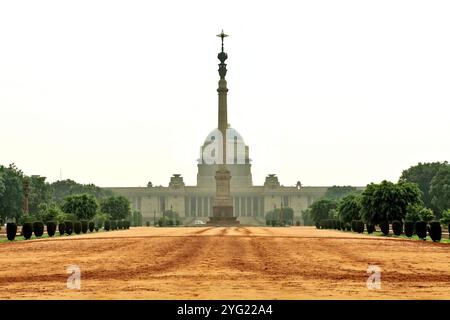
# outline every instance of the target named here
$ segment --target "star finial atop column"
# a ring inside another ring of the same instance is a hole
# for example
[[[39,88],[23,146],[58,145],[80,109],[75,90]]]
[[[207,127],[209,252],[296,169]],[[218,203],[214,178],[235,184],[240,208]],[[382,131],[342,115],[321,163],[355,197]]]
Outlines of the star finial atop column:
[[[224,52],[224,38],[229,36],[223,32],[223,28],[221,33],[216,36],[219,37],[220,37],[222,42],[222,52]]]

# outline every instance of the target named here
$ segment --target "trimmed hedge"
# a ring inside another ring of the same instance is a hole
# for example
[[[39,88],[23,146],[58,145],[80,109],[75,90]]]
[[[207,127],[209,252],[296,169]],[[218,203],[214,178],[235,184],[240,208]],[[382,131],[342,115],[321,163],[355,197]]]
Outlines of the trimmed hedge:
[[[33,233],[33,227],[32,223],[28,222],[26,223],[24,223],[22,227],[22,234],[26,240],[30,239]]]
[[[415,224],[415,231],[417,235],[420,239],[426,240],[427,230],[427,223],[424,221],[417,221]]]
[[[71,235],[73,231],[73,222],[71,221],[67,221],[63,222],[65,223],[65,232],[67,235]]]
[[[441,225],[439,221],[433,221],[429,223],[430,228],[429,230],[429,234],[433,242],[440,241],[442,237],[442,229]]]
[[[95,224],[94,221],[90,221],[88,224],[88,228],[90,232],[93,232],[95,228]]]
[[[44,226],[43,222],[39,221],[37,221],[33,223],[33,231],[36,237],[41,237],[43,235],[44,231]]]
[[[15,239],[17,231],[17,224],[15,223],[7,223],[6,230],[7,235],[7,239],[11,241]]]
[[[414,222],[410,221],[406,221],[405,223],[404,230],[406,236],[410,238],[413,236],[414,232]]]
[[[392,223],[392,228],[394,235],[399,236],[402,234],[403,230],[403,225],[401,221],[395,220]]]
[[[363,233],[364,231],[364,223],[360,220],[353,220],[352,223],[353,224],[352,229],[355,231],[353,232]]]
[[[111,222],[110,220],[106,220],[104,223],[104,229],[105,231],[109,231],[111,228]]]
[[[372,234],[375,230],[375,226],[371,224],[367,224],[366,227],[368,234]]]
[[[387,221],[383,221],[379,223],[380,228],[381,232],[385,235],[388,235],[389,233],[389,223]]]
[[[97,221],[95,224],[96,228],[101,229],[103,228],[104,222],[102,221]]]
[[[73,229],[75,234],[80,234],[82,230],[82,223],[79,221],[75,221],[73,224]]]
[[[124,229],[124,224],[122,220],[118,220],[117,223],[117,229],[121,230],[119,229]]]
[[[63,236],[65,232],[66,226],[64,222],[60,222],[58,225],[58,229],[60,236]]]
[[[320,228],[323,229],[334,229],[338,230],[340,225],[339,221],[335,219],[324,219],[320,221]]]
[[[80,221],[81,225],[81,232],[83,233],[87,233],[88,229],[88,221],[86,220],[82,220]]]
[[[111,230],[117,230],[117,221],[115,220],[111,220]]]
[[[352,220],[351,224],[351,228],[353,232],[363,233],[364,231],[364,222],[363,224],[361,220]]]
[[[46,223],[47,227],[47,233],[49,237],[53,237],[55,235],[56,229],[56,223],[54,221],[50,221]]]
[[[130,221],[126,220],[124,222],[124,229],[129,229],[130,227]]]

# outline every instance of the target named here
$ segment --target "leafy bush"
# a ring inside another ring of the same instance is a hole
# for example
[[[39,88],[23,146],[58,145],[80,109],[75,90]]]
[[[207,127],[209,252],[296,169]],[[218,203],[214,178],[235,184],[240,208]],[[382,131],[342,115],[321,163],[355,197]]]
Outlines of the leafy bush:
[[[87,233],[88,229],[88,221],[86,220],[82,220],[80,221],[81,225],[81,232],[83,233]]]
[[[297,220],[295,224],[296,226],[300,226],[300,221]]]
[[[149,227],[150,226],[150,222],[148,221],[146,221],[146,226]]]
[[[111,222],[110,220],[106,220],[104,223],[104,229],[105,231],[109,231],[111,228]]]
[[[346,223],[345,226],[346,231],[351,231],[351,224],[350,223]]]
[[[375,226],[371,224],[367,224],[366,227],[368,234],[372,234],[375,230]]]
[[[441,225],[439,221],[433,221],[429,223],[429,227],[430,225],[429,234],[431,238],[434,242],[439,241],[441,240],[442,236],[442,229]]]
[[[49,237],[53,237],[55,235],[56,231],[56,222],[52,221],[48,221],[46,225],[47,225],[47,233]]]
[[[32,223],[28,222],[27,222],[23,224],[22,229],[22,234],[26,240],[30,239],[32,235],[33,231],[33,227]]]
[[[43,235],[44,231],[44,226],[43,222],[39,221],[37,221],[33,223],[33,231],[36,237],[41,237]]]
[[[130,221],[126,220],[124,222],[124,229],[129,229],[130,227]],[[179,223],[179,220],[176,221]]]
[[[90,232],[93,232],[95,228],[95,224],[94,221],[89,221],[88,228]]]
[[[64,222],[60,222],[58,225],[58,229],[60,236],[63,236],[65,232],[66,226]]]
[[[388,235],[389,233],[389,225],[388,221],[381,221],[379,224],[381,232],[385,235]]]
[[[413,236],[414,232],[414,224],[416,224],[412,221],[407,221],[405,222],[404,231],[406,236],[410,238],[411,237]]]
[[[117,223],[117,227],[120,231],[120,229],[124,229],[124,227],[123,220],[118,220]]]
[[[427,229],[427,223],[424,221],[417,221],[415,224],[415,231],[417,235],[420,239],[426,239]]]
[[[399,236],[401,235],[403,231],[403,227],[402,222],[398,221],[399,220],[394,220],[392,223],[392,228],[394,235]]]
[[[111,220],[111,230],[117,230],[117,221],[115,220]]]
[[[75,221],[73,224],[73,229],[75,234],[80,234],[82,230],[82,223],[79,221]]]
[[[67,235],[71,235],[73,231],[73,227],[74,225],[72,221],[66,221],[64,222],[65,226],[65,232]]]
[[[15,239],[17,231],[17,224],[15,223],[7,223],[6,229],[7,235],[7,239],[11,241]]]

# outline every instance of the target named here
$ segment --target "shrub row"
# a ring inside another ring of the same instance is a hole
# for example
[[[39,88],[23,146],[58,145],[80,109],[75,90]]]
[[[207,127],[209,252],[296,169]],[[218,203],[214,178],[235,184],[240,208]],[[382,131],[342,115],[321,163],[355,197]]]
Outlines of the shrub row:
[[[76,221],[74,222],[70,221],[60,222],[58,225],[55,221],[50,221],[46,223],[47,229],[47,233],[49,237],[53,237],[58,229],[60,237],[65,234],[70,235],[73,233],[80,234],[81,232],[85,233],[88,231],[93,232],[94,228],[97,232],[99,230],[95,228],[95,223],[92,221]],[[44,223],[40,221],[37,221],[33,223],[28,222],[24,223],[22,227],[22,231],[21,235],[27,240],[31,238],[33,233],[37,238],[42,237],[44,230]],[[14,240],[16,236],[17,230],[17,223],[7,223],[7,236],[8,240]],[[129,223],[125,223],[125,225],[129,227]]]
[[[104,230],[107,231],[121,229],[129,229],[130,227],[130,222],[127,220],[106,220],[104,223]]]
[[[320,221],[320,228],[323,229],[341,229],[341,225],[339,221],[335,219],[324,219]]]
[[[426,240],[427,233],[433,241],[440,241],[442,238],[442,227],[439,221],[433,221],[428,224],[424,221],[410,222],[412,221],[406,221],[404,225],[401,221],[395,220],[392,223],[392,230],[395,236],[399,236],[404,232],[405,235],[410,238],[415,234],[421,239]],[[318,228],[325,229],[336,229],[346,231],[351,231],[360,233],[364,233],[364,223],[360,220],[353,220],[350,224],[341,222],[335,219],[324,219],[320,221]],[[389,223],[386,221],[379,224],[381,232],[385,235],[389,235]],[[366,227],[368,234],[372,233],[376,230],[374,225],[367,224]],[[449,226],[448,225],[450,231],[450,224]]]

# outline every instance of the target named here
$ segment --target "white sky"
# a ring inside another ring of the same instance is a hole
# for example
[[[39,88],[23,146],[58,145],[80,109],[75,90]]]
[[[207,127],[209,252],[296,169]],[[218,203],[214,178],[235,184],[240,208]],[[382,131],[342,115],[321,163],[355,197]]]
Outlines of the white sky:
[[[27,174],[40,174],[52,181],[59,179],[61,167],[63,176],[84,183],[92,182],[101,186],[144,186],[150,180],[155,185],[167,185],[172,173],[181,173],[188,185],[195,184],[200,146],[209,132],[217,126],[217,54],[220,49],[220,39],[214,36],[222,29],[231,36],[224,41],[228,55],[229,123],[239,131],[250,148],[254,184],[262,184],[267,173],[277,173],[282,185],[293,185],[298,179],[305,185],[363,185],[384,179],[397,180],[402,170],[418,162],[450,160],[450,1],[210,1],[21,1],[0,1],[0,164],[16,163]]]

